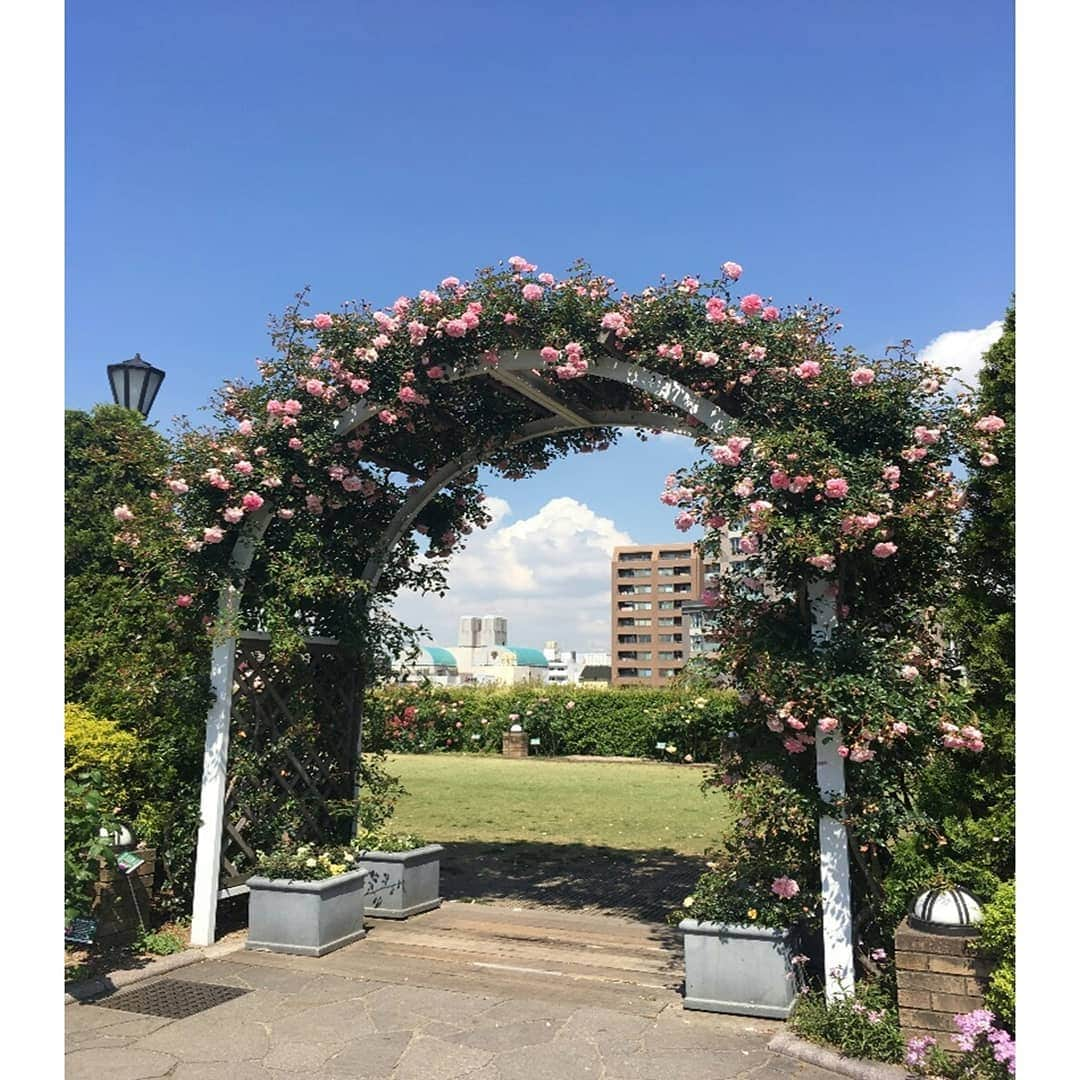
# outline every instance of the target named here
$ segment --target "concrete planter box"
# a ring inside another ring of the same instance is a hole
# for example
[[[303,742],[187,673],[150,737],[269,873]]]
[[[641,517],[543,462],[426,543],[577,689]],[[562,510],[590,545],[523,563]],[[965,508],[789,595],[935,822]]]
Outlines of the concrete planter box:
[[[685,972],[684,1008],[731,1014],[783,1019],[789,1015],[797,992],[792,956],[794,951],[791,931],[752,926],[706,922],[686,918],[678,925],[684,936]]]
[[[364,888],[364,912],[370,917],[402,919],[440,906],[440,857],[443,850],[442,845],[429,845],[406,852],[365,851],[358,853],[356,864],[369,872]]]
[[[321,956],[365,936],[363,891],[368,874],[363,868],[319,881],[297,881],[256,876],[248,879],[249,897],[249,927],[246,948],[309,956]]]

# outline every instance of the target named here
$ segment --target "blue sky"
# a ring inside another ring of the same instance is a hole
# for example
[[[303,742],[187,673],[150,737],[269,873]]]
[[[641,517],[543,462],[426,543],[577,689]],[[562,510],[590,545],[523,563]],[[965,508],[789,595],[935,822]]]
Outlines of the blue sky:
[[[1013,289],[1013,6],[1000,0],[892,5],[859,2],[447,4],[265,3],[69,5],[67,19],[67,239],[66,402],[81,409],[108,397],[104,367],[137,351],[168,373],[153,416],[192,415],[225,378],[253,374],[252,360],[266,351],[265,321],[307,283],[317,310],[360,297],[379,304],[517,253],[556,273],[580,256],[633,291],[667,273],[712,276],[726,258],[744,264],[743,287],[789,303],[817,297],[843,308],[844,340],[872,354],[905,337],[922,349],[946,332],[983,330],[1000,317]],[[666,473],[687,459],[681,439],[641,445],[628,437],[612,452],[575,458],[526,483],[491,487],[508,505],[502,524],[531,520],[556,497],[573,497],[611,530],[573,510],[593,538],[618,532],[644,542],[672,536],[670,512],[655,500]],[[586,636],[597,626],[537,613],[535,580],[513,603],[531,638]],[[447,626],[461,606],[490,598],[456,591],[427,621]]]

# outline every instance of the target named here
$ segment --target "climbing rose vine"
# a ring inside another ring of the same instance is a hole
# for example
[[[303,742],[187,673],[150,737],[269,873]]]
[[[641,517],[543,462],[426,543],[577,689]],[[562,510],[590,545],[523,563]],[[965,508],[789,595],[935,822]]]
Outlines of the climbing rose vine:
[[[947,394],[949,372],[928,367],[902,347],[875,361],[835,344],[838,311],[819,304],[783,306],[765,294],[735,291],[744,268],[728,261],[715,281],[685,275],[629,295],[582,263],[560,278],[516,256],[466,282],[452,276],[378,310],[362,303],[308,314],[303,296],[272,328],[273,354],[256,362],[257,378],[227,383],[216,398],[210,427],[182,426],[170,465],[148,505],[115,507],[117,549],[123,565],[185,618],[221,631],[218,594],[227,583],[242,590],[237,625],[259,625],[281,642],[311,631],[366,643],[394,630],[385,607],[400,588],[444,589],[446,558],[488,520],[475,467],[449,482],[406,526],[392,551],[378,548],[385,530],[420,487],[460,454],[511,478],[528,476],[565,453],[606,448],[618,435],[611,427],[578,428],[519,442],[538,410],[485,377],[518,350],[536,354],[535,374],[569,409],[659,413],[673,408],[631,386],[586,379],[599,360],[618,356],[676,380],[730,418],[710,427],[691,421],[703,459],[669,478],[661,496],[681,530],[704,528],[703,546],[718,553],[735,527],[748,563],[709,585],[704,598],[714,611],[715,676],[738,687],[745,708],[715,779],[730,784],[764,762],[797,791],[815,793],[813,741],[818,729],[836,740],[851,766],[848,798],[840,807],[857,841],[852,848],[872,893],[890,838],[920,823],[905,780],[930,753],[978,754],[986,743],[953,668],[936,616],[955,583],[954,546],[965,498],[949,463],[964,446],[990,469],[1004,420],[969,413],[965,397]],[[823,581],[836,604],[837,620],[828,644],[816,649],[810,633],[813,594]],[[807,897],[813,884],[776,864],[762,887],[789,880]],[[245,574],[231,563],[238,540],[255,545],[255,560]],[[383,560],[386,567],[374,588],[366,569]]]

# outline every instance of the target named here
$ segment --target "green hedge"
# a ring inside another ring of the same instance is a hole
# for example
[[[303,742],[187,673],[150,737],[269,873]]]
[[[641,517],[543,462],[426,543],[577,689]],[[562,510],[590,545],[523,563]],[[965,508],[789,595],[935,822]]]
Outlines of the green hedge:
[[[368,693],[364,719],[365,749],[398,752],[499,752],[503,735],[516,720],[532,738],[540,738],[538,752],[544,755],[585,755],[659,757],[671,760],[711,761],[720,741],[725,739],[738,706],[737,694],[728,690],[693,691],[676,688],[623,687],[610,689],[563,686],[479,687],[385,686]]]

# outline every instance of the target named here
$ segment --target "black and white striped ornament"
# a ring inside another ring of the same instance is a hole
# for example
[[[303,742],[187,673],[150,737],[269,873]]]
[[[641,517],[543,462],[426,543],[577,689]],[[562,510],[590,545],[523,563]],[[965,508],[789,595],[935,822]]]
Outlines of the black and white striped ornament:
[[[967,890],[960,888],[926,890],[913,901],[909,911],[909,924],[915,929],[931,933],[948,934],[967,934],[982,921],[981,906]]]

